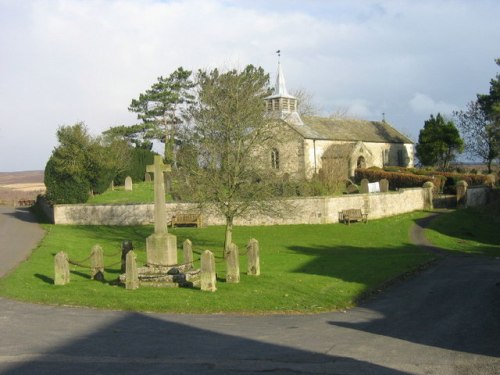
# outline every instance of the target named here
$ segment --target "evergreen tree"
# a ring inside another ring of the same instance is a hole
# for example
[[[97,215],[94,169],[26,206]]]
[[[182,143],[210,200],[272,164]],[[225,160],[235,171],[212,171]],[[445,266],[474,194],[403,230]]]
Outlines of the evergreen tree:
[[[429,120],[425,121],[424,128],[420,130],[418,142],[416,146],[416,153],[418,158],[423,165],[430,166],[437,166],[443,169],[447,169],[450,163],[458,152],[459,154],[463,149],[463,141],[460,137],[459,132],[452,121],[447,121],[438,113],[435,118],[432,114]]]

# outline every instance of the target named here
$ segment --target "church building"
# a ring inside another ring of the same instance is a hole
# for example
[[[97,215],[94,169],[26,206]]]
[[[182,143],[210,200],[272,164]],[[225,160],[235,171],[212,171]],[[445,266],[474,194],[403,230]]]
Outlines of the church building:
[[[353,176],[356,168],[393,166],[412,167],[414,162],[414,142],[391,126],[385,121],[372,121],[343,118],[334,118],[314,116],[301,118],[298,112],[297,98],[288,93],[281,65],[278,63],[278,70],[273,94],[265,99],[268,116],[277,120],[284,125],[284,132],[289,135],[284,142],[271,151],[270,159],[272,168],[276,169],[280,173],[299,179],[303,178],[310,179],[316,174],[338,172],[348,178]]]

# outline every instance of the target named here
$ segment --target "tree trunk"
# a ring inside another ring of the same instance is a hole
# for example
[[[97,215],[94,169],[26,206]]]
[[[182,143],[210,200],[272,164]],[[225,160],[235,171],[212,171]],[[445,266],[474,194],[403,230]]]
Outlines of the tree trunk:
[[[233,224],[233,217],[230,217],[226,216],[226,228],[225,233],[224,252],[224,259],[225,259],[230,246],[232,242]]]

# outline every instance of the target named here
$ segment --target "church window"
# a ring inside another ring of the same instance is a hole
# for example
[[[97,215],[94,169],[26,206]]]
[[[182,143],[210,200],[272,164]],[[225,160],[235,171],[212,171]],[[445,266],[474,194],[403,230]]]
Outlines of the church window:
[[[271,152],[271,167],[274,169],[279,169],[280,167],[279,162],[279,152],[277,149],[273,149]]]

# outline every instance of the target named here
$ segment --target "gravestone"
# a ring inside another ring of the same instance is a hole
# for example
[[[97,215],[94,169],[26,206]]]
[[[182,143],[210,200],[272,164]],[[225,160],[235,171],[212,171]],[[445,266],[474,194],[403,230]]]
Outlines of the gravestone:
[[[233,242],[229,247],[226,253],[226,283],[240,283],[239,257],[239,251],[237,246]]]
[[[91,256],[90,258],[91,280],[104,281],[104,266],[103,249],[98,245],[94,245],[91,250]]]
[[[360,191],[358,186],[354,184],[349,184],[346,189],[347,194],[352,194],[361,192]]]
[[[193,268],[193,261],[192,242],[188,239],[186,239],[183,243],[183,260],[184,264],[186,267],[186,269],[190,269]]]
[[[121,254],[121,273],[125,273],[126,271],[126,257],[128,252],[132,250],[133,250],[133,245],[131,241],[122,241],[121,248],[122,253]]]
[[[136,256],[133,250],[132,250],[127,253],[126,260],[125,284],[126,289],[132,290],[139,288],[139,282],[138,273],[137,269]]]
[[[201,263],[200,286],[202,291],[206,291],[215,292],[216,290],[216,280],[215,263],[215,259],[213,254],[210,250],[205,250],[201,256]]]
[[[456,193],[457,207],[465,207],[466,204],[467,192],[468,185],[466,181],[462,180],[461,180],[456,183]]]
[[[144,181],[147,182],[151,182],[151,177],[150,173],[146,172],[145,174],[145,178]]]
[[[362,179],[361,182],[360,192],[363,194],[365,194],[369,193],[369,187],[368,189],[369,181],[366,179]]]
[[[389,190],[389,181],[387,179],[383,179],[379,181],[380,187],[380,192],[388,192]]]
[[[494,188],[496,184],[496,175],[494,174],[489,174],[487,175],[486,176],[486,185],[490,187],[490,188]]]
[[[69,259],[66,253],[62,252],[57,253],[54,259],[55,263],[54,272],[54,285],[65,285],[70,282]]]
[[[432,182],[428,181],[423,184],[424,206],[424,210],[432,210],[433,208],[433,193],[434,185]]]
[[[247,245],[247,274],[249,275],[260,276],[260,265],[259,246],[259,242],[255,239],[251,239]]]
[[[161,156],[155,154],[154,161],[154,165],[147,165],[147,172],[154,172],[154,233],[146,239],[147,263],[154,266],[172,266],[177,264],[177,237],[168,233],[166,208],[165,201],[165,191],[163,173],[171,170],[170,166],[164,165]]]
[[[113,179],[110,183],[109,190],[114,191],[114,182]]]
[[[125,191],[132,191],[133,189],[133,185],[132,178],[129,176],[128,175],[125,179],[125,188],[124,186]]]

